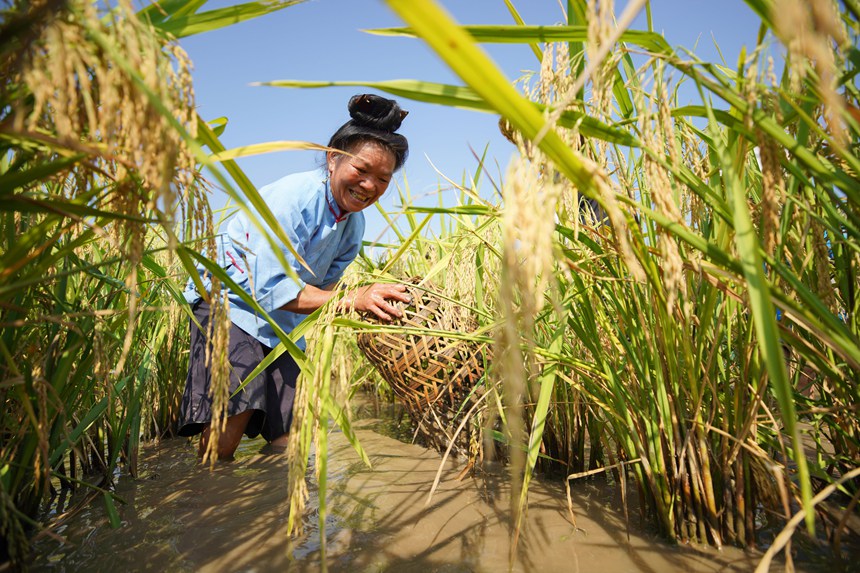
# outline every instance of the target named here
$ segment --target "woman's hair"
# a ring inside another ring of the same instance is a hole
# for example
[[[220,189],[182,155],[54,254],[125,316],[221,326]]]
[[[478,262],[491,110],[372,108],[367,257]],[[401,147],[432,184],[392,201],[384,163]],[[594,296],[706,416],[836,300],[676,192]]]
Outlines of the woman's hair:
[[[330,139],[328,146],[335,149],[348,152],[359,142],[369,140],[376,141],[391,151],[395,158],[395,172],[402,166],[408,155],[408,142],[403,135],[395,133],[408,113],[400,108],[396,101],[373,94],[359,94],[354,96],[349,100],[348,107],[351,119],[339,128]]]

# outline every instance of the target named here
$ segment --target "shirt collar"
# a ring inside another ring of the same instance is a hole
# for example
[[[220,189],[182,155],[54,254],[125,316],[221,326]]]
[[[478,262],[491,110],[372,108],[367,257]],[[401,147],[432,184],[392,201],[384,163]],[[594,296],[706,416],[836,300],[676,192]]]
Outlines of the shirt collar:
[[[335,223],[339,223],[345,221],[351,213],[347,211],[346,212],[342,211],[340,207],[337,203],[333,195],[328,178],[324,180],[325,186],[325,197],[328,209],[335,221]]]

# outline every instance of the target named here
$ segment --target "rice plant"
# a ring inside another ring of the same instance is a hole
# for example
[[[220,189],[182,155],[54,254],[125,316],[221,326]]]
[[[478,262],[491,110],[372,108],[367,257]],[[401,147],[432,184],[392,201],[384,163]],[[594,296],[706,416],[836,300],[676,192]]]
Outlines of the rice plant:
[[[672,49],[658,33],[627,29],[639,9],[648,10],[648,2],[632,2],[616,20],[609,2],[567,1],[565,26],[525,26],[510,2],[506,2],[518,26],[459,26],[434,2],[387,1],[410,27],[375,32],[420,37],[462,78],[463,86],[438,85],[417,79],[363,83],[402,97],[496,113],[521,153],[502,183],[503,205],[480,208],[480,216],[499,221],[502,233],[485,247],[499,254],[500,273],[482,277],[480,290],[496,293],[489,320],[500,358],[494,384],[504,397],[503,415],[511,445],[511,477],[521,492],[513,509],[517,522],[527,503],[527,485],[538,464],[564,468],[572,480],[600,469],[634,477],[645,511],[668,539],[755,545],[763,516],[796,526],[797,518],[833,539],[844,535],[847,512],[856,512],[859,432],[857,411],[860,334],[858,330],[858,143],[857,40],[860,18],[853,3],[813,2],[811,11],[794,1],[748,1],[762,22],[762,31],[733,67],[699,60],[691,51]],[[502,75],[478,46],[479,42],[524,43],[540,57],[540,72],[516,85]],[[772,58],[777,40],[789,48],[781,71]],[[767,554],[764,564],[791,539],[792,528]],[[699,97],[698,105],[680,101],[681,86]],[[318,82],[277,81],[277,86],[322,87]]]
[[[386,0],[411,27],[376,33],[420,36],[460,76],[464,85],[446,86],[414,79],[366,83],[405,98],[494,112],[520,154],[499,182],[482,172],[459,184],[460,205],[422,208],[406,206],[399,242],[381,262],[368,252],[360,280],[420,276],[445,282],[449,294],[477,317],[478,328],[462,336],[495,346],[478,425],[504,446],[518,493],[512,507],[517,536],[535,470],[564,471],[568,480],[611,471],[622,486],[631,474],[645,511],[668,539],[753,545],[764,515],[787,525],[762,562],[787,545],[800,521],[826,534],[838,550],[848,513],[857,511],[860,435],[858,424],[860,211],[857,68],[860,16],[853,2],[778,0],[747,0],[762,22],[762,33],[732,66],[701,61],[653,32],[627,29],[644,1],[635,1],[615,20],[611,2],[567,1],[564,26],[526,26],[508,1],[516,25],[459,27],[432,1]],[[158,3],[136,12],[124,1],[101,10],[88,1],[12,3],[2,16],[0,109],[0,186],[3,246],[0,257],[0,343],[4,415],[0,424],[0,529],[12,559],[22,560],[38,505],[52,488],[87,484],[103,499],[112,522],[119,522],[109,483],[117,464],[127,461],[132,472],[139,440],[169,431],[185,364],[177,341],[186,321],[177,302],[185,270],[200,262],[223,282],[228,278],[205,256],[213,228],[199,169],[206,164],[212,177],[274,242],[285,239],[266,206],[233,160],[242,154],[307,146],[291,142],[227,151],[218,141],[219,124],[207,124],[194,114],[187,59],[170,38],[206,31],[281,8],[292,2],[252,3],[199,13],[200,3]],[[326,431],[335,422],[359,450],[348,421],[349,377],[334,342],[337,328],[369,328],[354,317],[333,317],[327,308],[281,339],[277,352],[291,352],[302,369],[291,453],[292,524],[301,516],[307,461],[315,446],[324,536]],[[519,42],[537,55],[537,74],[513,83],[479,50],[478,42]],[[291,342],[315,325],[319,328],[308,358]],[[771,43],[779,40],[788,52],[783,67],[771,62]],[[318,87],[323,83],[280,81],[271,85]],[[697,105],[679,101],[683,89],[698,95]],[[495,183],[502,199],[487,199]]]
[[[43,526],[37,520],[38,507],[54,490],[86,486],[104,501],[112,526],[120,525],[110,488],[119,463],[134,475],[139,442],[171,433],[185,371],[187,320],[178,301],[191,256],[214,231],[201,165],[214,165],[207,151],[224,152],[212,129],[196,116],[188,59],[174,39],[272,12],[295,2],[254,3],[197,13],[203,3],[151,5],[136,13],[130,3],[73,2],[10,2],[0,16],[0,45],[2,74],[0,116],[0,354],[0,395],[4,411],[0,424],[0,561],[25,562],[29,537]],[[216,169],[212,176],[245,205],[260,201],[228,155],[217,159],[233,179]]]

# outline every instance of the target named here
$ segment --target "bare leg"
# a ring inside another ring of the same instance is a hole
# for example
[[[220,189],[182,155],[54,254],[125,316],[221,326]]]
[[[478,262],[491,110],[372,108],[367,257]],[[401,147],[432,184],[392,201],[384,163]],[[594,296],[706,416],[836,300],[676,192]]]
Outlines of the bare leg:
[[[279,455],[284,453],[288,449],[289,434],[286,433],[268,442],[261,448],[260,453],[266,455]]]
[[[227,420],[225,431],[220,434],[218,446],[218,460],[232,460],[247,425],[253,413],[252,409],[233,416],[229,416]],[[210,428],[207,426],[202,435],[199,448],[199,455],[202,457],[208,447],[210,434]]]

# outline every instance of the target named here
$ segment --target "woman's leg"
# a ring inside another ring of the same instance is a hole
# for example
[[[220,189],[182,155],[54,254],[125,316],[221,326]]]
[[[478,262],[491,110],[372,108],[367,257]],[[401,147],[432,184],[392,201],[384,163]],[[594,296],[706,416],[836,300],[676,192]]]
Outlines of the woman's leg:
[[[300,371],[298,366],[288,353],[284,353],[275,360],[266,370],[268,377],[266,388],[267,409],[266,425],[262,434],[274,452],[285,450],[288,445],[296,388],[296,382]]]
[[[286,448],[288,445],[289,437],[289,433],[286,433],[272,440],[270,444],[278,448]]]
[[[218,459],[223,461],[232,460],[254,410],[248,410],[239,414],[227,418],[226,428],[220,435],[217,449]],[[207,426],[202,435],[199,447],[199,454],[202,458],[208,448],[210,435],[210,427]]]

